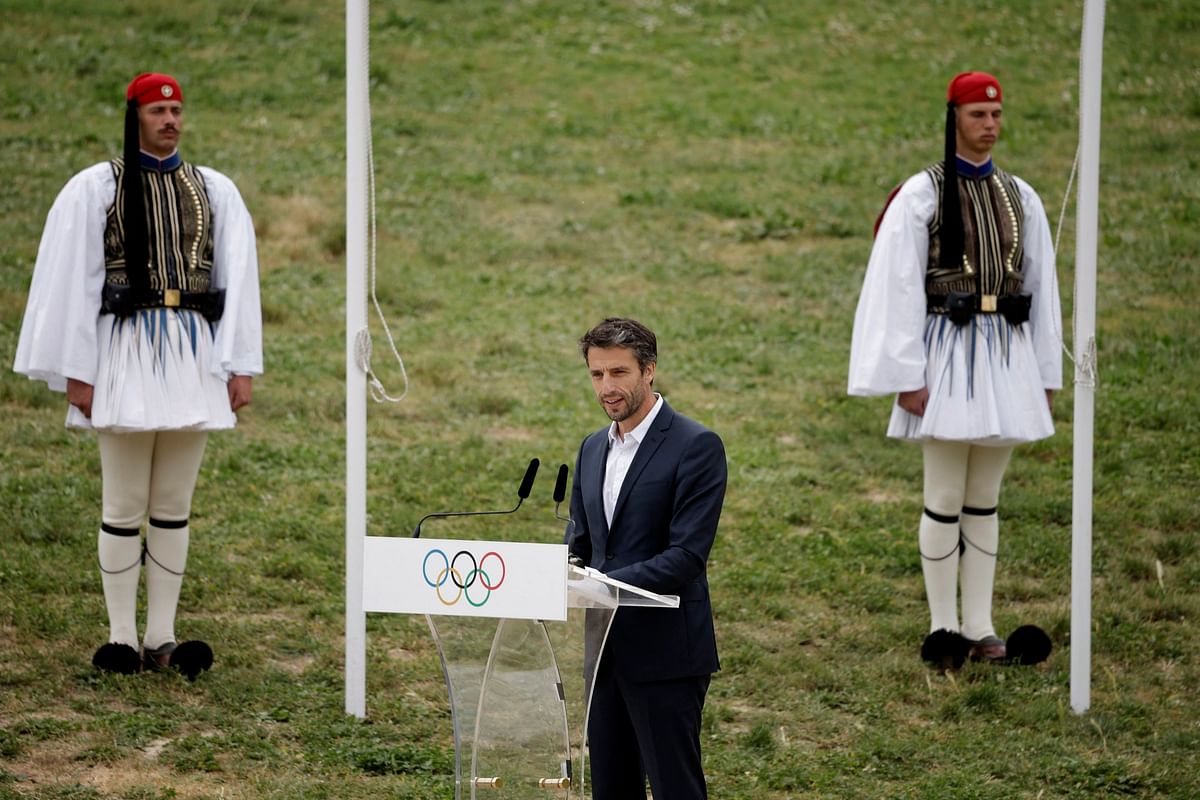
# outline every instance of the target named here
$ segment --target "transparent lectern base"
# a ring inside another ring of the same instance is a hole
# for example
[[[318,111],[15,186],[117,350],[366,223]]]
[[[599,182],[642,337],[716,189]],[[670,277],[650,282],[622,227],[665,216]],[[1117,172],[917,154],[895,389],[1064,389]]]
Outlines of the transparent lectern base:
[[[426,618],[440,654],[451,703],[455,749],[455,799],[508,800],[590,798],[584,740],[591,677],[614,611],[610,608],[570,608],[567,622],[442,616]]]
[[[595,570],[568,567],[566,622],[472,616],[425,616],[440,655],[451,704],[455,750],[455,799],[528,800],[550,798],[586,800],[591,794],[585,736],[592,681],[613,617],[619,606],[678,608],[678,597],[660,595],[610,579]]]

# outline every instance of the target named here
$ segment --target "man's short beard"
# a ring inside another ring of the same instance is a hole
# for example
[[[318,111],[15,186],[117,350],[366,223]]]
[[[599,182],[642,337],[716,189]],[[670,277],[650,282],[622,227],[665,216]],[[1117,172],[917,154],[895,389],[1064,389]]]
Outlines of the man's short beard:
[[[645,405],[648,393],[645,389],[639,386],[634,392],[628,393],[621,393],[621,397],[625,402],[626,406],[624,412],[615,417],[608,406],[604,406],[607,414],[613,422],[621,423],[634,415]]]

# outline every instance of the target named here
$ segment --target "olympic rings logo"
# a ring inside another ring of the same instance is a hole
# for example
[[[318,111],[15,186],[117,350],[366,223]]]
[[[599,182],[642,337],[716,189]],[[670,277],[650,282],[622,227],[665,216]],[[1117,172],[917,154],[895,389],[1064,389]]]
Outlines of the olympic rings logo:
[[[501,555],[494,551],[490,551],[477,560],[473,554],[466,550],[460,550],[451,558],[440,548],[434,548],[427,553],[423,560],[422,571],[424,580],[435,592],[438,599],[443,605],[452,606],[464,598],[472,607],[481,607],[489,600],[492,592],[500,588],[506,577],[506,565]],[[492,573],[488,572],[485,567],[490,565]],[[498,574],[497,578],[493,581],[492,574]],[[432,568],[429,563],[434,560]]]

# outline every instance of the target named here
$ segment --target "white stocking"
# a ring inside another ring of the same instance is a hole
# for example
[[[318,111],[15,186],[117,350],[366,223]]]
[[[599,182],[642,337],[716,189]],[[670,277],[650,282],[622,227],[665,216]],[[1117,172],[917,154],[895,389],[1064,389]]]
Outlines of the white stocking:
[[[999,533],[997,516],[995,512],[985,515],[977,515],[965,510],[960,519],[964,545],[961,561],[961,582],[963,623],[962,634],[969,640],[978,641],[995,634],[992,618],[992,600]]]
[[[930,632],[942,629],[958,632],[957,596],[960,546],[959,517],[965,486],[970,446],[966,443],[929,440],[922,443],[924,471],[924,486],[923,493],[925,509],[920,522],[919,545],[931,620]]]
[[[190,539],[188,524],[191,502],[207,439],[206,432],[164,431],[157,434],[154,447],[148,504],[150,518],[147,533],[147,623],[143,643],[147,649],[156,649],[166,643],[176,641],[174,627]]]
[[[926,592],[931,617],[930,632],[942,629],[958,632],[959,628],[957,612],[957,586],[959,563],[959,530],[957,521],[951,522],[936,521],[927,514],[922,514],[919,530],[919,545]]]
[[[162,522],[152,519],[148,528],[146,545],[147,623],[143,643],[147,649],[156,649],[166,643],[175,641],[174,625],[179,597],[186,564],[189,541],[189,530],[185,521],[183,527],[158,527]]]
[[[969,453],[963,510],[960,520],[964,546],[961,562],[961,576],[963,634],[967,639],[978,641],[995,634],[992,618],[993,591],[997,560],[999,530],[996,510],[1003,478],[1012,453],[1012,447],[993,447],[973,446]]]
[[[129,645],[136,650],[138,641],[136,622],[137,598],[140,574],[141,542],[140,531],[132,530],[132,535],[115,535],[102,529],[98,538],[98,559],[110,627],[109,642]]]

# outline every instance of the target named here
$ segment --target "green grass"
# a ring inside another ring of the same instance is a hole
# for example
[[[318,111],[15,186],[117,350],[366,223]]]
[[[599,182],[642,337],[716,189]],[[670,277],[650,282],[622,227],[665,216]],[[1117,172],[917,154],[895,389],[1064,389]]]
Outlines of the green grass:
[[[938,157],[945,81],[961,68],[995,71],[1006,88],[1006,124],[996,159],[1035,185],[1056,223],[1075,149],[1080,2],[914,3],[717,0],[555,3],[416,0],[372,8],[371,64],[379,227],[379,295],[406,359],[413,390],[400,406],[370,406],[370,532],[404,534],[425,511],[506,505],[530,457],[571,463],[581,436],[603,424],[573,342],[603,315],[639,316],[660,336],[659,386],[677,408],[721,433],[730,456],[730,492],[710,570],[723,668],[713,681],[704,721],[706,765],[714,798],[1187,798],[1200,794],[1196,616],[1200,616],[1200,403],[1196,401],[1200,222],[1200,9],[1188,1],[1121,0],[1107,4],[1098,299],[1092,711],[1077,717],[1069,706],[1072,389],[1058,397],[1054,438],[1017,451],[1002,498],[1004,554],[997,589],[997,626],[1039,622],[1057,644],[1045,666],[1017,671],[971,666],[949,679],[930,674],[915,655],[927,620],[913,532],[920,509],[920,452],[883,438],[888,404],[844,397],[850,325],[877,211],[890,186]],[[214,643],[218,666],[194,685],[171,675],[99,676],[88,661],[107,631],[94,553],[99,507],[99,461],[93,438],[63,430],[63,399],[9,372],[0,377],[0,798],[451,798],[452,754],[446,691],[423,620],[373,616],[369,622],[367,721],[342,715],[344,232],[344,13],[339,4],[300,0],[169,5],[136,0],[6,1],[0,40],[0,354],[12,355],[46,209],[71,173],[119,152],[121,91],[132,74],[152,68],[177,74],[189,100],[185,156],[228,173],[243,191],[259,230],[268,368],[236,433],[213,436],[195,499],[193,544],[178,630]],[[443,534],[550,541],[558,536],[544,474],[517,522],[444,524]],[[1073,207],[1061,240],[1059,270],[1069,324],[1073,277]],[[393,392],[401,384],[376,325],[375,363]]]

